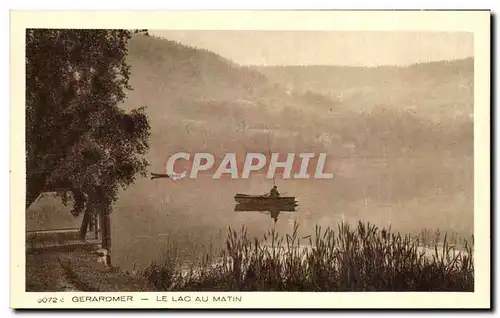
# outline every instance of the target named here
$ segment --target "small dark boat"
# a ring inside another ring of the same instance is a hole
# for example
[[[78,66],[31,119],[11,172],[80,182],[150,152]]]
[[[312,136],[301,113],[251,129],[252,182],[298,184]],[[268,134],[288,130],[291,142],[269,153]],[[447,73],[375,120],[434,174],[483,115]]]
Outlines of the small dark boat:
[[[168,174],[152,173],[151,174],[151,180],[157,179],[160,178],[171,178]]]
[[[277,204],[273,205],[269,204],[256,204],[240,203],[235,205],[234,211],[237,212],[241,212],[258,211],[262,212],[275,210],[283,212],[296,212],[296,210],[297,204],[289,205],[283,205]]]
[[[291,205],[289,206],[297,205],[296,197],[283,197],[281,196],[275,197],[267,195],[256,195],[240,194],[236,194],[234,198],[236,202],[241,204],[264,205],[277,205],[281,206],[286,205]]]

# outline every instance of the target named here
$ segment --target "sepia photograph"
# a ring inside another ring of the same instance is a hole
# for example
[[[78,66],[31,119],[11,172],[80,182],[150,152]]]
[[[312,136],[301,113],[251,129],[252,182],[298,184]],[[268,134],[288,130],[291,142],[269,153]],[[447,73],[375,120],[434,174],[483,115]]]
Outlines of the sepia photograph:
[[[25,185],[24,245],[17,243],[24,256],[24,293],[78,292],[78,296],[63,301],[94,303],[116,301],[124,306],[134,292],[155,292],[155,303],[243,303],[243,292],[448,292],[468,294],[478,292],[476,260],[477,237],[483,235],[475,231],[478,213],[489,218],[489,208],[477,210],[475,167],[480,159],[475,152],[476,107],[482,107],[482,119],[489,123],[488,104],[476,105],[477,67],[474,32],[461,30],[293,29],[145,28],[77,28],[27,27],[23,31],[24,57],[24,120]],[[218,292],[197,297],[182,292]]]

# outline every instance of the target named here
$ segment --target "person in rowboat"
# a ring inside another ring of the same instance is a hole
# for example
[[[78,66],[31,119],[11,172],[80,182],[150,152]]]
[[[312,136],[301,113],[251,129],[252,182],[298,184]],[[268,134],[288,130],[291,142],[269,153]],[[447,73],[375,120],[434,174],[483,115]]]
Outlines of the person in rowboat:
[[[269,196],[272,197],[279,197],[280,195],[279,191],[278,190],[276,185],[274,185],[272,189],[270,191]]]

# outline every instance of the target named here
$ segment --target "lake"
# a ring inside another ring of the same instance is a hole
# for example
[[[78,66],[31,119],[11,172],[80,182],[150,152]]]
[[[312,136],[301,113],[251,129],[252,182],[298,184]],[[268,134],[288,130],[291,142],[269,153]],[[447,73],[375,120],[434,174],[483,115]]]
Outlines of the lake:
[[[432,232],[439,228],[441,233],[448,232],[467,238],[473,233],[473,181],[472,159],[462,158],[450,158],[444,160],[396,158],[389,161],[371,160],[352,160],[337,161],[334,178],[330,180],[277,180],[280,192],[284,195],[297,197],[299,202],[298,212],[281,213],[275,226],[270,216],[260,212],[234,212],[234,195],[238,193],[263,194],[272,187],[273,182],[260,175],[254,175],[249,179],[226,179],[214,180],[208,177],[175,181],[167,179],[142,179],[123,193],[115,206],[112,217],[113,263],[128,269],[135,265],[141,269],[155,260],[161,260],[165,248],[178,257],[189,261],[198,259],[211,248],[214,252],[223,245],[228,232],[228,227],[238,230],[245,226],[250,236],[262,236],[274,225],[279,233],[291,233],[294,223],[298,221],[300,236],[314,234],[315,225],[336,227],[340,221],[356,222],[361,220],[398,231],[420,233],[424,228]]]

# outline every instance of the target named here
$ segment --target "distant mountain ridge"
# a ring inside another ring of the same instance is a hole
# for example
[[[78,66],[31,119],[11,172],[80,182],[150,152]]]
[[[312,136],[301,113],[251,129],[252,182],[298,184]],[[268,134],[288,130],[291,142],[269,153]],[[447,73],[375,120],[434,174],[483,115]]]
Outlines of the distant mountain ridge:
[[[356,111],[371,110],[378,107],[400,110],[411,110],[418,116],[433,119],[467,120],[473,112],[473,79],[474,59],[470,58],[460,60],[419,63],[406,66],[388,66],[366,67],[342,66],[243,66],[207,50],[186,46],[177,42],[157,37],[135,36],[129,46],[129,59],[133,65],[132,83],[135,88],[151,81],[157,81],[153,86],[161,86],[169,101],[180,100],[247,100],[252,104],[281,109],[283,106],[300,107],[313,100],[345,109]],[[293,98],[289,98],[293,92]]]
[[[229,151],[246,151],[268,152],[270,141],[274,151],[331,151],[340,156],[353,146],[359,153],[374,154],[383,151],[395,152],[408,151],[421,153],[435,151],[457,151],[468,154],[472,145],[473,80],[473,60],[434,62],[403,67],[387,66],[372,68],[325,66],[248,67],[239,65],[208,50],[192,48],[167,39],[136,35],[130,42],[128,59],[131,65],[131,84],[134,90],[129,93],[124,109],[146,104],[153,128],[151,157],[164,159],[169,153],[180,151],[208,151],[223,154]]]
[[[421,63],[403,66],[354,67],[350,66],[283,66],[253,67],[267,76],[270,81],[284,85],[287,89],[300,92],[311,92],[323,95],[348,108],[357,111],[368,110],[378,107],[385,107],[410,110],[420,116],[440,121],[448,119],[457,120],[468,120],[473,113],[473,105],[474,61],[472,57],[458,60]]]
[[[330,67],[335,68],[348,68],[355,69],[364,68],[371,69],[394,68],[415,68],[424,67],[435,64],[446,64],[452,66],[455,64],[466,64],[466,67],[472,67],[474,59],[473,57],[464,57],[466,58],[461,58],[445,60],[419,61],[407,64],[397,65],[384,64],[382,65],[354,65],[332,64],[304,64],[282,65],[278,64],[266,65],[254,64],[245,66],[256,69],[263,68],[278,68],[283,67],[287,68],[300,67],[305,67],[309,68],[313,67],[326,68]],[[195,47],[192,48],[196,49]]]

